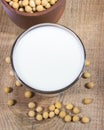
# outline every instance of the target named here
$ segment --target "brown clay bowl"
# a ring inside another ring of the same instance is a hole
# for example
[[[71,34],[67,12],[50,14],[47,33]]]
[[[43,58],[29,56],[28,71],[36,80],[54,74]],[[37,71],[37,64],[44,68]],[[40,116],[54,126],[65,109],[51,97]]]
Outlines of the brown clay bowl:
[[[45,10],[40,12],[30,13],[21,12],[12,8],[5,0],[1,0],[1,4],[2,3],[4,9],[12,21],[17,25],[22,28],[26,29],[36,24],[49,22],[52,23],[56,23],[60,18],[65,8],[66,0],[58,0],[57,3],[48,9]]]

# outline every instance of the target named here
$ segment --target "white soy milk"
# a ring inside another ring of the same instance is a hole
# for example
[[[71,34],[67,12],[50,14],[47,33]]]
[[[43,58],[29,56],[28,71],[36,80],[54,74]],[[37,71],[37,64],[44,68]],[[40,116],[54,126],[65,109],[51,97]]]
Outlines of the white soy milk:
[[[74,82],[79,76],[83,68],[85,60],[85,54],[83,46],[81,42],[75,34],[69,30],[61,26],[52,24],[43,24],[43,26],[41,25],[33,28],[21,35],[14,46],[13,50],[12,51],[12,63],[15,71],[17,75],[26,85],[38,90],[48,92],[60,90],[66,87]]]

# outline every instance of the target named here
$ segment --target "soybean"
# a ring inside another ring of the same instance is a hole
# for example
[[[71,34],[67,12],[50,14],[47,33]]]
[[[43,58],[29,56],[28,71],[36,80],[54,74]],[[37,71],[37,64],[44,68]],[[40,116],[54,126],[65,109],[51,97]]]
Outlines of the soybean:
[[[70,122],[71,120],[71,116],[70,115],[66,115],[64,118],[65,123],[66,122]]]
[[[52,111],[56,110],[55,109],[55,104],[54,106],[53,104],[49,106],[49,110]]]
[[[55,105],[56,108],[61,109],[62,105],[61,102],[56,102]]]
[[[7,103],[9,105],[7,106],[11,106],[15,105],[16,101],[13,99],[9,99]]]
[[[5,0],[10,6],[17,10],[21,12],[33,13],[42,11],[49,8],[54,5],[57,1],[58,0]]]
[[[80,109],[78,107],[74,107],[72,110],[73,113],[76,114],[80,113]]]
[[[10,57],[8,57],[10,56],[6,57],[5,62],[8,64],[10,64]]]
[[[85,64],[86,66],[90,66],[90,61],[88,60],[86,60]]]
[[[31,109],[36,107],[36,104],[33,102],[29,102],[28,104],[28,108],[32,108]]]
[[[14,74],[12,70],[9,72],[10,76],[14,76]]]
[[[69,110],[71,110],[73,108],[73,104],[69,103],[66,105],[66,109]]]
[[[84,72],[83,74],[83,78],[87,79],[88,78],[90,77],[90,73],[88,72]]]
[[[55,109],[54,112],[57,116],[58,115],[60,111],[59,109]]]
[[[49,117],[52,118],[56,115],[55,114],[52,110],[50,113],[49,111]]]
[[[46,119],[49,117],[49,113],[46,111],[44,112],[43,113],[43,118]]]
[[[83,100],[83,104],[88,105],[86,104],[91,104],[92,103],[92,99],[90,98],[86,98],[84,99]]]
[[[89,123],[90,119],[88,117],[84,116],[81,118],[81,122],[85,124],[88,123]]]
[[[10,87],[5,87],[4,90],[5,93],[10,93],[12,90],[12,88]]]
[[[21,85],[20,81],[16,80],[15,84],[16,84],[17,87],[20,87],[22,84]]]
[[[78,115],[74,115],[72,118],[73,123],[74,122],[78,122],[80,118],[79,117]]]
[[[32,110],[28,112],[28,116],[30,117],[34,117],[35,116],[35,112]]]
[[[37,106],[36,111],[38,112],[42,112],[43,110],[44,109],[40,106]]]
[[[90,83],[86,83],[85,86],[86,88],[91,89],[94,87],[94,83],[92,82],[88,82]]]
[[[60,119],[61,118],[64,118],[66,116],[66,112],[65,111],[61,111],[59,114]]]
[[[25,97],[28,98],[29,98],[33,97],[33,93],[30,91],[26,91],[25,93]]]
[[[41,114],[37,114],[36,116],[36,120],[41,121],[43,118]]]

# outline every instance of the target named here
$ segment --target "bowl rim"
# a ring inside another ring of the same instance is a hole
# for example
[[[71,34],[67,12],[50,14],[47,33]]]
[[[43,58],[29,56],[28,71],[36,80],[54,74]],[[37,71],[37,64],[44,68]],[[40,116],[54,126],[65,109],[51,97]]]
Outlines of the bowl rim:
[[[21,12],[17,10],[16,10],[9,5],[8,2],[4,1],[6,0],[1,0],[1,1],[10,11],[15,13],[19,15],[26,16],[31,16],[29,17],[34,16],[39,16],[47,14],[59,7],[59,6],[62,2],[66,2],[66,0],[59,0],[53,5],[49,8],[45,10],[39,12],[31,13]]]
[[[10,57],[11,61],[11,65],[15,75],[20,82],[28,88],[29,88],[36,92],[40,94],[57,94],[62,92],[66,90],[72,86],[74,85],[72,84],[75,84],[79,79],[82,75],[83,73],[83,71],[85,67],[86,55],[86,51],[83,43],[77,34],[69,28],[63,25],[52,23],[41,23],[43,24],[38,24],[31,27],[19,35],[15,41],[12,47]],[[64,88],[52,91],[45,91],[33,88],[25,83],[18,75],[15,69],[13,62],[13,54],[14,48],[16,44],[17,43],[19,43],[17,41],[27,33],[33,29],[40,27],[42,26],[53,26],[58,27],[67,31],[68,31],[80,41],[80,43],[82,46],[84,54],[84,62],[81,70],[79,74],[75,80],[70,84],[68,86],[64,86]]]

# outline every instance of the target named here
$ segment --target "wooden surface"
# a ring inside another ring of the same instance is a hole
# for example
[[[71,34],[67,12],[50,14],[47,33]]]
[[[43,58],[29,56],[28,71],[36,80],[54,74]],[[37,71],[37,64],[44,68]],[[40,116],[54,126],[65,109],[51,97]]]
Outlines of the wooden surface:
[[[104,130],[104,0],[67,0],[66,8],[64,13],[59,22],[59,23],[64,25],[70,28],[77,33],[83,42],[86,48],[87,57],[91,62],[91,66],[85,69],[91,73],[91,79],[80,79],[73,87],[68,90],[63,94],[59,95],[56,97],[51,98],[35,96],[29,100],[24,99],[24,92],[26,89],[25,87],[17,88],[15,85],[15,78],[9,76],[9,72],[11,67],[5,63],[5,57],[9,55],[13,43],[17,37],[23,30],[16,26],[8,17],[5,13],[1,5],[0,6],[0,130],[70,130]],[[50,120],[45,121],[38,123],[33,119],[29,119],[26,114],[28,110],[27,107],[27,103],[32,100],[33,101],[38,101],[39,104],[46,107],[53,102],[57,100],[61,101],[65,104],[71,102],[81,108],[80,116],[85,115],[91,118],[91,122],[85,125],[80,123],[81,122],[75,123],[65,123],[60,119],[56,117]],[[92,104],[86,106],[82,104],[82,99],[86,97],[90,97],[94,99]],[[96,84],[94,89],[89,90],[84,87],[84,84],[89,81],[93,81]],[[16,99],[18,104],[12,107],[7,107],[7,100],[11,98]],[[9,86],[13,87],[13,92],[7,95],[3,92],[4,86]]]

